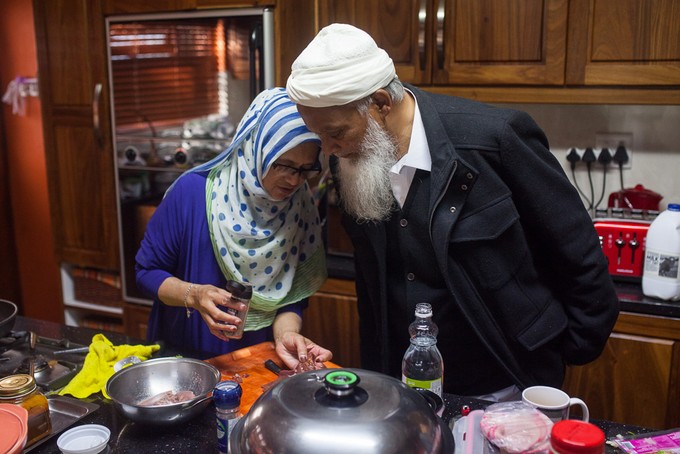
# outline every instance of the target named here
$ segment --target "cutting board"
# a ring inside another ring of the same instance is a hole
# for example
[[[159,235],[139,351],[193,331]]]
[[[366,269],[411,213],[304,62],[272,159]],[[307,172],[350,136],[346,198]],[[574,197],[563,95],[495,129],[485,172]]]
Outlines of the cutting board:
[[[219,369],[222,380],[235,379],[236,373],[240,379],[243,393],[241,399],[241,410],[243,414],[247,413],[252,405],[263,392],[263,386],[276,380],[278,376],[264,367],[265,360],[271,359],[283,369],[287,368],[277,355],[274,342],[265,342],[253,346],[237,350],[233,352],[205,360]],[[340,366],[330,362],[324,364],[330,368],[336,368]]]

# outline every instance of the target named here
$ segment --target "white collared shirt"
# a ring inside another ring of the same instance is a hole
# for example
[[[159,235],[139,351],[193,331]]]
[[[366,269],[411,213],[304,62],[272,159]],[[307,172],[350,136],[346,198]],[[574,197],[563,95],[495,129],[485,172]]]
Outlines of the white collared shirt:
[[[431,171],[431,158],[423,123],[418,107],[417,100],[413,96],[415,103],[414,115],[409,146],[407,152],[390,170],[390,177],[392,190],[396,199],[402,208],[408,194],[414,176],[417,169]],[[409,90],[405,89],[408,93],[412,94]]]

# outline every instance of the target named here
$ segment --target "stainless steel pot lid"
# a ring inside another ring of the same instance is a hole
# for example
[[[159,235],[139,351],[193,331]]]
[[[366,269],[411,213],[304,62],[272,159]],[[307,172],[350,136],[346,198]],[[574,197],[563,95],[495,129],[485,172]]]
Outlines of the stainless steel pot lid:
[[[398,380],[379,373],[358,369],[327,369],[302,373],[281,381],[256,401],[248,413],[237,425],[229,441],[234,453],[278,452],[305,453],[391,453],[418,452],[437,453],[442,452],[446,427],[421,395]]]

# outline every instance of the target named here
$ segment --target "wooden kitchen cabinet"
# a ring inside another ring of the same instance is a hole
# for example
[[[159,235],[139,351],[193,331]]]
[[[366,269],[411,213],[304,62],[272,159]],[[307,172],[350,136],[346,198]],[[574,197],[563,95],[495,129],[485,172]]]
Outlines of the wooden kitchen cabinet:
[[[123,322],[125,333],[126,335],[140,339],[146,339],[146,335],[148,326],[148,321],[151,310],[151,306],[129,303],[125,303],[123,310]]]
[[[108,87],[104,26],[99,3],[86,0],[34,0],[34,7],[40,95],[43,120],[45,151],[52,224],[57,261],[112,270],[119,268],[115,186],[111,142]]]
[[[358,0],[340,2],[331,0],[320,3],[320,22],[324,25],[334,22],[350,23],[368,32],[393,59],[401,80],[418,85],[492,84],[547,85],[562,85],[564,81],[565,53],[567,29],[568,0],[526,0],[509,2],[505,0],[429,0],[406,2],[395,0],[366,1]]]
[[[629,86],[646,85],[657,86],[680,85],[680,1],[674,0],[569,0],[569,45],[567,51],[567,85],[622,85]]]
[[[608,420],[656,429],[668,429],[680,426],[680,319],[645,315],[622,312],[602,354],[597,360],[587,365],[568,368],[567,375],[563,388],[570,395],[580,397],[588,404],[591,418]]]
[[[432,83],[436,85],[502,84],[507,85],[560,85],[564,84],[565,53],[567,25],[568,0],[526,0],[509,2],[505,0],[458,0],[445,2],[441,0],[438,4],[437,17],[433,42],[435,46]]]
[[[405,2],[397,0],[351,1],[319,0],[319,28],[336,21],[350,23],[367,31],[393,57],[400,79],[432,91],[494,102],[674,104],[680,102],[680,25],[678,21],[680,4],[677,0],[524,0],[425,0]]]
[[[334,355],[332,361],[343,367],[361,368],[360,356],[358,318],[356,293],[353,281],[329,278],[318,292],[309,299],[309,306],[304,312],[304,316],[302,334],[324,347],[332,351]]]

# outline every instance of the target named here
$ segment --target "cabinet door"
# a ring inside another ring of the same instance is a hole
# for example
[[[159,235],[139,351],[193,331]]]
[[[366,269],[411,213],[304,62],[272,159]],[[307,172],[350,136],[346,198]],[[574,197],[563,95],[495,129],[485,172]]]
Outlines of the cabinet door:
[[[114,173],[109,116],[108,85],[106,73],[106,50],[103,18],[98,3],[86,0],[46,1],[35,0],[34,7],[40,88],[49,194],[57,260],[74,264],[109,269],[118,269],[118,238],[116,218]]]
[[[529,85],[562,85],[564,79],[568,0],[526,0],[518,1],[496,0],[435,0],[437,13],[434,33],[433,84],[506,84]]]
[[[427,37],[431,34],[432,20],[432,0],[407,1],[399,0],[322,0],[319,4],[319,29],[331,23],[348,23],[360,28],[370,34],[381,48],[386,50],[395,63],[397,74],[402,81],[417,84],[430,84],[431,67],[430,62],[431,47],[427,45]]]
[[[677,382],[679,373],[677,369],[679,350],[678,341],[613,333],[610,338],[601,356],[594,362],[584,366],[569,367],[563,390],[571,395],[583,399],[589,407],[591,418],[609,420],[658,429],[666,429],[677,426]]]
[[[332,361],[343,367],[361,367],[358,326],[357,300],[354,289],[354,282],[335,279],[329,279],[319,291],[309,299],[309,305],[304,314],[302,334],[322,346],[332,351],[334,355]]]
[[[670,0],[570,0],[569,41],[567,68],[567,83],[579,85],[680,85],[680,1]]]
[[[124,306],[123,321],[125,334],[135,338],[145,340],[147,331],[149,316],[152,309],[148,306],[127,303]]]

